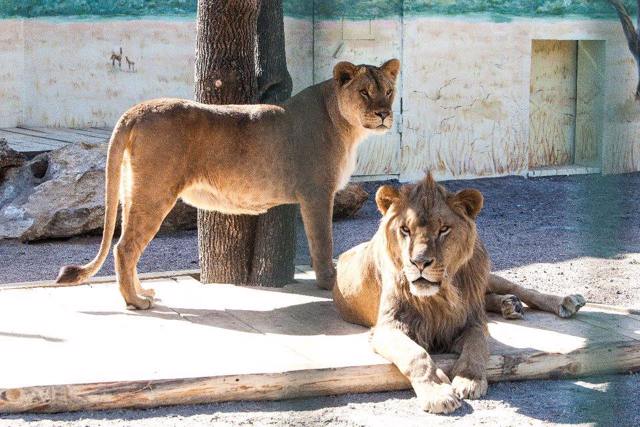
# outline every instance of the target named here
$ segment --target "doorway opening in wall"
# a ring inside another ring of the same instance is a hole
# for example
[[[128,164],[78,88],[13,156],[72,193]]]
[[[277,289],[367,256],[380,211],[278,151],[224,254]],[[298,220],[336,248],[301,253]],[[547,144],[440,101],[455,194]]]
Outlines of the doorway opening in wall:
[[[529,176],[600,173],[601,167],[604,103],[604,82],[605,42],[598,40],[533,40],[532,45],[529,118]]]

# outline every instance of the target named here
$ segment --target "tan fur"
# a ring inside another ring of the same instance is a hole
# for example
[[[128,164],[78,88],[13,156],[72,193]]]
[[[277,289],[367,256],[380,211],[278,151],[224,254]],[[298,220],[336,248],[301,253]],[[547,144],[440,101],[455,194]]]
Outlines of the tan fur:
[[[334,301],[341,315],[346,321],[372,327],[372,344],[375,351],[394,363],[411,382],[422,408],[427,411],[448,413],[459,407],[461,398],[479,398],[487,391],[486,368],[488,357],[485,299],[488,308],[508,318],[517,318],[512,314],[523,307],[518,298],[539,308],[558,313],[562,307],[575,313],[585,302],[581,296],[556,297],[525,289],[490,273],[488,255],[476,231],[475,218],[484,203],[481,193],[470,189],[451,194],[428,175],[420,184],[403,186],[399,191],[390,186],[381,186],[376,195],[376,201],[383,216],[379,229],[372,239],[344,253],[338,260],[337,286],[333,290]],[[435,365],[430,355],[431,351],[442,352],[458,352],[460,356],[451,373],[453,381]]]
[[[141,289],[136,273],[138,259],[179,197],[196,207],[232,214],[260,214],[277,205],[299,202],[319,287],[331,288],[335,282],[335,271],[332,262],[331,216],[334,193],[347,182],[353,170],[357,145],[368,135],[388,131],[393,121],[391,109],[400,62],[394,59],[378,67],[341,62],[335,66],[333,78],[308,88],[281,105],[206,105],[186,100],[162,99],[140,103],[127,111],[117,123],[111,138],[106,169],[106,207],[104,232],[100,251],[94,260],[82,267],[68,266],[60,270],[58,283],[81,283],[98,271],[108,253],[115,224],[118,198],[122,200],[122,235],[115,249],[115,263],[121,292],[127,304],[142,310],[152,305],[152,292]]]

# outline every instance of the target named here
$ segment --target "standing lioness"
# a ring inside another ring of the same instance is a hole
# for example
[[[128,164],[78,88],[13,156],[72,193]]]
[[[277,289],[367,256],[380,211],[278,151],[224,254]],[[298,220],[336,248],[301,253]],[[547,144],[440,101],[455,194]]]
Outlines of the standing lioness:
[[[104,232],[99,252],[94,260],[83,266],[67,266],[62,268],[57,279],[58,283],[79,283],[85,281],[98,271],[107,256],[115,226],[119,197],[122,203],[122,234],[115,248],[115,264],[120,290],[127,304],[138,309],[151,308],[154,291],[142,289],[136,273],[136,265],[142,253],[179,197],[195,207],[231,214],[260,214],[277,205],[299,202],[319,287],[330,289],[335,283],[335,270],[332,263],[332,239],[331,216],[334,193],[346,184],[355,166],[357,145],[368,135],[387,131],[392,125],[394,88],[400,65],[399,60],[391,59],[379,67],[341,62],[333,69],[333,78],[304,90],[281,105],[207,105],[186,100],[172,99],[153,100],[136,105],[120,118],[111,137],[107,160]]]
[[[384,185],[377,191],[376,202],[383,216],[379,229],[371,240],[347,251],[339,257],[337,286],[333,290],[334,300],[342,317],[350,322],[372,327],[372,344],[375,351],[395,364],[410,381],[424,411],[449,413],[459,407],[461,398],[478,398],[487,392],[486,365],[489,357],[485,308],[509,318],[522,316],[522,307],[519,298],[529,305],[565,317],[573,315],[585,302],[581,295],[558,296],[548,295],[523,288],[506,280],[490,274],[489,257],[476,231],[475,219],[483,205],[483,195],[473,188],[450,194],[443,186],[437,184],[429,174],[422,182],[397,189]],[[460,358],[455,363],[449,377],[439,369],[430,355],[431,351],[460,353]]]

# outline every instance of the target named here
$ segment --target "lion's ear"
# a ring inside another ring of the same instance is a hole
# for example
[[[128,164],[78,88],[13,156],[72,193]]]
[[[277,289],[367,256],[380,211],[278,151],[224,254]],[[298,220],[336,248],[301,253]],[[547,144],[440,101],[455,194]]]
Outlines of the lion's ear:
[[[392,204],[398,199],[399,193],[397,189],[389,185],[383,185],[377,190],[375,199],[379,210],[384,215]]]
[[[351,63],[346,61],[342,61],[335,65],[333,72],[333,76],[340,86],[343,86],[348,83],[353,79],[355,75],[358,67]]]
[[[394,58],[387,61],[383,64],[380,67],[380,69],[391,77],[395,81],[399,73],[400,69],[400,62],[399,60]]]
[[[453,204],[463,209],[470,218],[475,219],[478,214],[483,206],[483,197],[480,191],[473,189],[465,189],[456,193],[453,197]]]

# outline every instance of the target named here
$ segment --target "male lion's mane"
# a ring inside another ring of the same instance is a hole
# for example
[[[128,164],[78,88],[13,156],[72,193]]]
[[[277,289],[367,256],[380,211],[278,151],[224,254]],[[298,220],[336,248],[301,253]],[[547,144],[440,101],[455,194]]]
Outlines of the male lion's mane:
[[[368,306],[379,311],[377,315],[393,322],[415,341],[427,350],[441,352],[451,351],[462,331],[467,327],[475,324],[486,325],[486,315],[484,307],[484,299],[490,268],[490,262],[486,249],[477,234],[474,220],[465,215],[462,209],[452,202],[453,195],[429,176],[419,183],[400,188],[399,197],[382,219],[378,231],[364,249],[367,253],[357,261],[353,258],[346,258],[347,264],[338,265],[338,285],[334,289],[334,299],[345,320],[372,327],[371,320],[373,316],[359,316],[347,307],[349,297],[340,286],[340,274],[349,268],[360,269],[374,291],[367,293],[374,298],[385,298],[382,292],[382,277],[386,275],[393,283],[393,288],[386,292],[387,301],[369,301]],[[463,241],[456,241],[456,245],[471,245],[472,251],[467,247],[464,258],[456,260],[455,271],[446,271],[451,280],[434,295],[427,298],[414,296],[410,291],[408,282],[402,271],[402,262],[397,233],[392,230],[395,218],[411,207],[428,216],[442,203],[447,204],[455,214],[461,216],[470,230]]]

